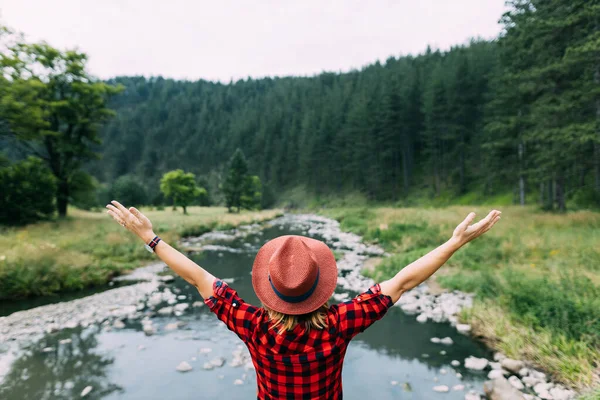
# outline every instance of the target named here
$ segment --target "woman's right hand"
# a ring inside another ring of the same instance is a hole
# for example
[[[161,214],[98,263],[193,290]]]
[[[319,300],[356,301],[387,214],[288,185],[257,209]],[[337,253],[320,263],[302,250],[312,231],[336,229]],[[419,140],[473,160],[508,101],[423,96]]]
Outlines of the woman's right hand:
[[[491,229],[496,222],[500,220],[501,211],[496,210],[492,210],[487,216],[478,222],[472,225],[468,225],[474,220],[476,214],[472,211],[455,229],[451,240],[455,241],[460,246],[461,246],[471,241]]]
[[[109,215],[124,227],[142,239],[145,243],[149,243],[155,236],[151,222],[147,217],[134,207],[126,208],[114,199],[111,203],[106,206]]]

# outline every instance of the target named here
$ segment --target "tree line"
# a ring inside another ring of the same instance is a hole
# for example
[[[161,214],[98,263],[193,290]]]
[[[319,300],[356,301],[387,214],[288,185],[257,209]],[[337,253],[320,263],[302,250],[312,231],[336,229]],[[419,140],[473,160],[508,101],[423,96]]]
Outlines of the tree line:
[[[148,203],[159,204],[166,200],[159,190],[162,174],[180,168],[195,174],[217,203],[227,203],[227,193],[219,188],[227,178],[227,160],[240,147],[248,159],[248,169],[260,179],[263,205],[285,200],[286,193],[298,188],[311,197],[359,192],[372,201],[410,204],[417,199],[465,199],[473,201],[504,195],[521,204],[538,203],[545,209],[565,211],[568,201],[581,206],[600,206],[600,4],[583,0],[508,0],[508,11],[502,18],[503,33],[493,41],[478,40],[443,51],[428,48],[422,55],[394,57],[348,73],[323,73],[313,77],[292,77],[238,80],[227,84],[204,81],[179,81],[157,77],[118,77],[105,82],[92,81],[105,102],[94,123],[85,125],[83,137],[88,145],[80,157],[65,165],[90,173],[102,186],[127,175],[145,183]],[[0,129],[22,139],[4,146],[11,157],[24,143],[35,141],[35,130],[42,132],[37,149],[47,156],[44,140],[68,137],[68,122],[60,123],[56,130],[35,127],[36,118],[10,119],[5,111]],[[2,81],[0,88],[12,87],[28,78],[18,76],[17,80]],[[64,104],[64,110],[76,109],[82,105]],[[85,94],[99,104],[92,89]],[[254,186],[247,180],[237,182],[248,187]],[[89,152],[103,155],[94,161]]]

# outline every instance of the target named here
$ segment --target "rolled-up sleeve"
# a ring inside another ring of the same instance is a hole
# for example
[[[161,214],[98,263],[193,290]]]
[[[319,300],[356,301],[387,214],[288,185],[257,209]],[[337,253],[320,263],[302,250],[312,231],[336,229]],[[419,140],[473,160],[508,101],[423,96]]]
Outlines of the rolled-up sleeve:
[[[213,295],[206,299],[205,303],[209,308],[219,319],[225,323],[229,330],[234,332],[244,341],[248,341],[256,327],[256,319],[260,309],[245,302],[238,296],[236,291],[229,287],[227,283],[218,279],[213,283]]]
[[[383,317],[393,304],[393,302],[390,296],[382,294],[379,284],[375,284],[365,292],[348,301],[336,305],[338,317],[338,330],[340,335],[348,340],[365,330],[375,322]]]

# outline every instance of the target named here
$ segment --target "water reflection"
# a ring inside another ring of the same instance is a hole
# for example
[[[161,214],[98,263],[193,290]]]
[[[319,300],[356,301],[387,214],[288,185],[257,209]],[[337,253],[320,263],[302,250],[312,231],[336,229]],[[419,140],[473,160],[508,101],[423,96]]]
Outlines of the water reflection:
[[[13,363],[10,371],[4,378],[3,383],[0,387],[0,399],[69,399],[78,398],[85,387],[91,385],[94,391],[86,398],[93,399],[99,399],[111,393],[123,391],[121,387],[107,381],[107,370],[114,361],[114,357],[97,353],[98,342],[97,338],[100,328],[96,326],[85,329],[80,328],[71,330],[66,330],[56,335],[47,335],[38,342],[27,347]]]

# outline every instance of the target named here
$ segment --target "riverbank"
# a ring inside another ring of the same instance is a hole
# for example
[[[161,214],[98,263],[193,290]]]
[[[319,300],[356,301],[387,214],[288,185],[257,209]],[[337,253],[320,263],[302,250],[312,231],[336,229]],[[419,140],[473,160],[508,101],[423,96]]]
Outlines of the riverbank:
[[[492,348],[514,359],[526,360],[551,374],[552,378],[583,391],[598,387],[600,350],[600,240],[600,213],[578,211],[561,216],[537,212],[532,208],[502,207],[503,219],[492,231],[459,251],[436,275],[436,279],[443,287],[477,293],[472,307],[463,309],[461,319],[472,326],[472,333],[481,338]],[[392,208],[359,209],[345,208],[322,210],[321,214],[334,218],[341,222],[342,230],[356,233],[381,246],[393,256],[384,259],[373,271],[363,271],[378,281],[388,278],[402,268],[448,239],[456,225],[471,211],[475,211],[480,219],[488,213],[489,207],[468,207],[456,206],[442,209]]]
[[[39,223],[20,228],[7,228],[0,231],[0,300],[49,295],[79,290],[88,287],[106,284],[111,279],[153,260],[152,254],[147,252],[137,238],[117,224],[103,212],[91,212],[73,209],[69,211],[68,219]],[[141,209],[152,221],[156,232],[173,245],[182,237],[197,235],[216,229],[227,229],[243,224],[265,221],[282,214],[280,210],[248,211],[237,214],[228,214],[225,207],[188,207],[188,215],[183,215],[181,211]]]

